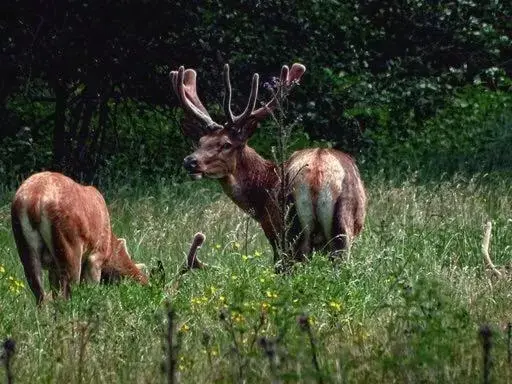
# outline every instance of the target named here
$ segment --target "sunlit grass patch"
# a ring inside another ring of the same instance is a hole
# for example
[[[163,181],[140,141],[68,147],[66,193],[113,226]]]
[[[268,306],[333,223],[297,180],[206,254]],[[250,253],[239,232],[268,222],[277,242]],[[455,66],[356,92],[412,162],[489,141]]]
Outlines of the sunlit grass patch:
[[[484,270],[480,247],[485,219],[492,218],[494,227],[490,250],[497,265],[508,264],[512,239],[512,193],[510,184],[481,177],[470,179],[458,177],[435,184],[412,180],[397,186],[382,180],[368,181],[369,209],[366,228],[354,244],[350,261],[333,265],[324,254],[314,254],[310,262],[296,265],[290,274],[275,275],[271,249],[257,224],[245,216],[220,191],[203,189],[203,183],[186,186],[188,193],[159,186],[153,194],[148,191],[107,192],[116,234],[127,239],[132,258],[154,269],[160,260],[164,268],[163,282],[154,277],[146,288],[127,281],[114,285],[74,287],[70,302],[54,301],[38,312],[25,280],[10,231],[7,199],[0,210],[5,220],[0,223],[0,335],[13,337],[19,343],[13,367],[19,382],[153,382],[161,380],[167,304],[176,312],[176,332],[181,342],[176,366],[181,382],[267,382],[273,380],[312,382],[320,376],[333,382],[474,382],[481,374],[481,353],[478,329],[481,323],[490,323],[494,332],[494,378],[505,383],[511,372],[506,360],[507,340],[503,330],[510,319],[510,288],[507,280],[495,281]],[[211,268],[178,274],[195,232],[203,231],[207,239],[198,254]],[[315,343],[318,368],[312,362],[311,336]],[[310,330],[304,329],[304,315]]]

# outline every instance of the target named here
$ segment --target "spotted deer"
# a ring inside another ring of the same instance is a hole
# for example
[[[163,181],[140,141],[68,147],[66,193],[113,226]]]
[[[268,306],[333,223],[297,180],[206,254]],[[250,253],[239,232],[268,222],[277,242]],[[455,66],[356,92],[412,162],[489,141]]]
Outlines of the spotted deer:
[[[45,299],[43,284],[42,268],[48,270],[50,285],[54,296],[60,292],[67,298],[71,297],[70,285],[84,280],[98,283],[102,276],[127,276],[142,284],[148,284],[148,277],[140,270],[146,267],[142,264],[136,264],[130,259],[125,240],[116,237],[111,228],[110,216],[104,198],[97,189],[91,186],[84,186],[59,173],[43,172],[32,175],[24,181],[15,194],[11,209],[12,228],[19,256],[23,265],[26,278],[39,306]]]
[[[197,149],[184,159],[184,167],[193,179],[205,177],[218,180],[224,191],[233,202],[259,222],[273,249],[275,263],[279,260],[280,239],[284,237],[291,246],[294,260],[304,260],[314,249],[330,251],[332,256],[349,248],[353,238],[361,232],[364,223],[366,206],[366,194],[357,166],[349,155],[334,149],[312,148],[297,151],[281,166],[265,159],[247,144],[260,122],[271,115],[283,99],[299,81],[307,68],[297,63],[290,68],[283,66],[273,97],[267,102],[256,108],[260,75],[254,73],[247,107],[238,115],[233,114],[231,104],[232,92],[228,65],[223,66],[224,94],[223,108],[226,120],[222,125],[213,120],[198,97],[195,71],[181,66],[178,71],[172,71],[170,75],[172,86],[185,113],[181,132],[197,143]],[[285,201],[287,214],[283,216],[280,201]]]

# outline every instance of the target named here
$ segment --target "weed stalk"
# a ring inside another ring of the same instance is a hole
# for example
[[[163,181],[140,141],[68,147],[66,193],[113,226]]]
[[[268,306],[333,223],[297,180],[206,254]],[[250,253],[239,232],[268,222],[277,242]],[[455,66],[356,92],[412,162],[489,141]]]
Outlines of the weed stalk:
[[[97,327],[98,323],[98,319],[92,316],[88,318],[86,323],[82,324],[78,323],[79,329],[79,336],[78,375],[78,381],[80,384],[83,380],[83,375],[84,369],[86,365],[86,356],[87,346],[93,334]]]
[[[278,379],[277,367],[278,363],[278,357],[276,347],[276,340],[271,340],[262,336],[259,340],[259,345],[263,350],[269,362],[272,378],[272,384],[277,384],[281,382]]]
[[[6,370],[6,380],[7,384],[14,384],[14,376],[12,370],[12,359],[15,353],[15,349],[16,345],[14,340],[11,338],[7,338],[3,343],[3,353],[1,358],[4,362]]]
[[[173,384],[177,383],[177,377],[176,373],[177,369],[177,362],[178,354],[180,346],[180,341],[178,337],[176,337],[176,322],[174,310],[169,303],[167,306],[167,317],[166,348],[166,356],[167,360],[165,366],[164,364],[168,384]]]
[[[211,337],[209,333],[205,331],[204,331],[202,335],[201,343],[203,347],[204,347],[207,354],[208,366],[209,364],[210,370],[213,370],[213,366],[211,350],[210,341],[211,343]]]
[[[284,103],[291,87],[278,87],[278,79],[274,78],[274,86],[270,85],[268,87],[277,101],[276,113],[271,112],[272,119],[277,127],[277,146],[272,148],[273,161],[278,165],[278,175],[280,182],[276,197],[274,194],[275,202],[279,210],[279,235],[276,246],[279,259],[274,261],[277,271],[287,271],[291,268],[292,260],[291,245],[289,239],[288,233],[290,229],[288,224],[289,222],[290,207],[288,202],[288,198],[291,182],[285,168],[285,163],[288,157],[289,145],[292,130],[295,124],[286,125],[285,121],[286,113]],[[277,86],[277,91],[273,88]]]
[[[488,325],[483,325],[480,329],[480,335],[482,339],[483,355],[483,384],[489,384],[491,381],[491,374],[492,362],[491,358],[492,338],[492,331]]]
[[[507,356],[508,364],[511,365],[512,363],[512,322],[509,322],[507,326]]]
[[[221,310],[219,317],[220,319],[225,325],[233,342],[233,351],[237,357],[238,361],[238,382],[244,382],[244,368],[246,364],[244,360],[242,352],[238,341],[236,335],[234,327],[232,322],[228,314],[225,310]]]
[[[313,334],[311,327],[309,317],[304,314],[298,317],[298,323],[301,329],[306,332],[310,343],[311,354],[312,360],[313,365],[317,374],[317,381],[319,384],[323,384],[323,377],[318,360],[318,354],[316,344],[316,340]]]

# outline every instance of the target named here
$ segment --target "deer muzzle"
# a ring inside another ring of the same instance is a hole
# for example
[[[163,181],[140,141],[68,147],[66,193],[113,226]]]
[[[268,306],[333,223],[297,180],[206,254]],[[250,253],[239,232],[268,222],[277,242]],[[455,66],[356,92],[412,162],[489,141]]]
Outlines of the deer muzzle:
[[[198,162],[195,156],[194,155],[190,155],[186,157],[185,156],[183,163],[184,168],[185,168],[191,177],[195,179],[199,179],[202,177],[202,173],[198,170]]]

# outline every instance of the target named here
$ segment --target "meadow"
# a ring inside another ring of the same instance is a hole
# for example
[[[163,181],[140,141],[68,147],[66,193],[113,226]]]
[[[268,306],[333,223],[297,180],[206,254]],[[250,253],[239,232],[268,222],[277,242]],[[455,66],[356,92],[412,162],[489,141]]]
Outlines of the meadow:
[[[127,239],[132,258],[154,269],[150,286],[142,287],[126,280],[118,285],[76,286],[70,302],[54,301],[38,311],[26,283],[11,234],[9,202],[14,190],[3,189],[0,198],[0,338],[13,337],[17,348],[11,365],[16,383],[143,383],[166,382],[169,371],[168,330],[168,306],[173,308],[173,338],[177,380],[184,383],[263,382],[345,382],[480,383],[484,374],[480,325],[489,325],[492,331],[492,365],[489,372],[494,382],[512,382],[507,325],[512,319],[510,311],[511,293],[509,279],[494,279],[484,268],[481,248],[484,220],[492,219],[491,255],[496,264],[503,267],[509,262],[512,242],[512,187],[507,177],[491,174],[463,175],[429,178],[411,174],[402,181],[390,181],[378,176],[366,181],[369,198],[369,207],[365,229],[353,246],[350,261],[333,265],[323,254],[315,254],[309,263],[297,265],[289,275],[275,275],[270,247],[258,225],[235,207],[213,182],[162,183],[151,188],[110,186],[105,192],[116,234]],[[177,276],[194,233],[204,231],[207,239],[198,256],[211,267]],[[155,271],[160,260],[165,270]]]

